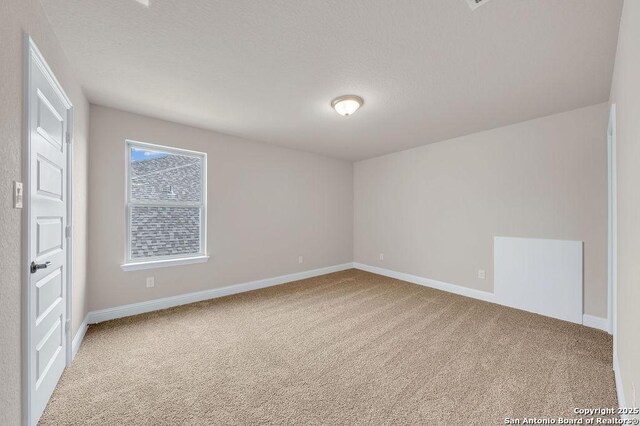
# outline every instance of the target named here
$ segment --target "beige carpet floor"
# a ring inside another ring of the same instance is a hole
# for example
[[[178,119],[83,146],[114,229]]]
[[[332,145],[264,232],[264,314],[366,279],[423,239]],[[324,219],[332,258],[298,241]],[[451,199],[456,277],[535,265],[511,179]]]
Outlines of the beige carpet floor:
[[[504,417],[573,417],[573,407],[617,407],[612,365],[612,339],[604,332],[359,271],[349,270],[275,287],[90,326],[74,363],[64,374],[41,420],[42,425],[252,425],[276,424],[323,425],[371,424],[380,425],[504,425]]]

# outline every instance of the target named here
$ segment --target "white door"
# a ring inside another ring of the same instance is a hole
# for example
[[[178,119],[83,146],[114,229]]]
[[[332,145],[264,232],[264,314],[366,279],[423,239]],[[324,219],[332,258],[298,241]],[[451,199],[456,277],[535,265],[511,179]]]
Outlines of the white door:
[[[28,329],[27,338],[28,354],[27,381],[29,423],[36,425],[66,365],[67,321],[67,251],[69,246],[67,238],[67,149],[67,137],[71,105],[59,87],[55,78],[29,38],[28,85],[27,89],[28,175],[27,209],[28,231],[28,270],[27,313]]]

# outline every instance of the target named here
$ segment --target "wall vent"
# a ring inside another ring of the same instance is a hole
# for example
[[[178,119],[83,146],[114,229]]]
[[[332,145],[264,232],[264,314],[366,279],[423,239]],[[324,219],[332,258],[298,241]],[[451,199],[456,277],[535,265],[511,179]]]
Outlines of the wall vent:
[[[491,0],[466,0],[469,6],[472,10],[474,10],[483,5],[486,3],[487,3]]]

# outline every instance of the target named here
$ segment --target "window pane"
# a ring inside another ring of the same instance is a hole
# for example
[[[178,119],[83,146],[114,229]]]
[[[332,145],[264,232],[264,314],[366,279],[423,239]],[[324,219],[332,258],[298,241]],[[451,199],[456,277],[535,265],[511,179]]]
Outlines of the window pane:
[[[195,254],[200,253],[200,209],[189,207],[141,207],[137,206],[131,208],[131,259],[150,257]]]
[[[201,178],[202,166],[200,157],[174,154],[164,152],[132,147],[130,168],[131,178],[131,195],[133,200],[192,202],[201,202]]]

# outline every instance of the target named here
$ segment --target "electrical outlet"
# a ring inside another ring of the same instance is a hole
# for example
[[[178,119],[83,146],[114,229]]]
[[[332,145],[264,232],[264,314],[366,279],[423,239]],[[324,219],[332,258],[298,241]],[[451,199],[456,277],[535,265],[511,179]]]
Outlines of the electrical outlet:
[[[384,254],[382,253],[379,254],[379,259],[380,261],[384,261]]]
[[[479,269],[478,272],[478,278],[481,279],[486,279],[486,271],[481,269]]]
[[[301,264],[303,263],[303,256],[299,256],[298,259],[298,263]]]
[[[149,288],[153,288],[155,285],[155,278],[153,277],[147,277],[146,280],[146,287]]]

